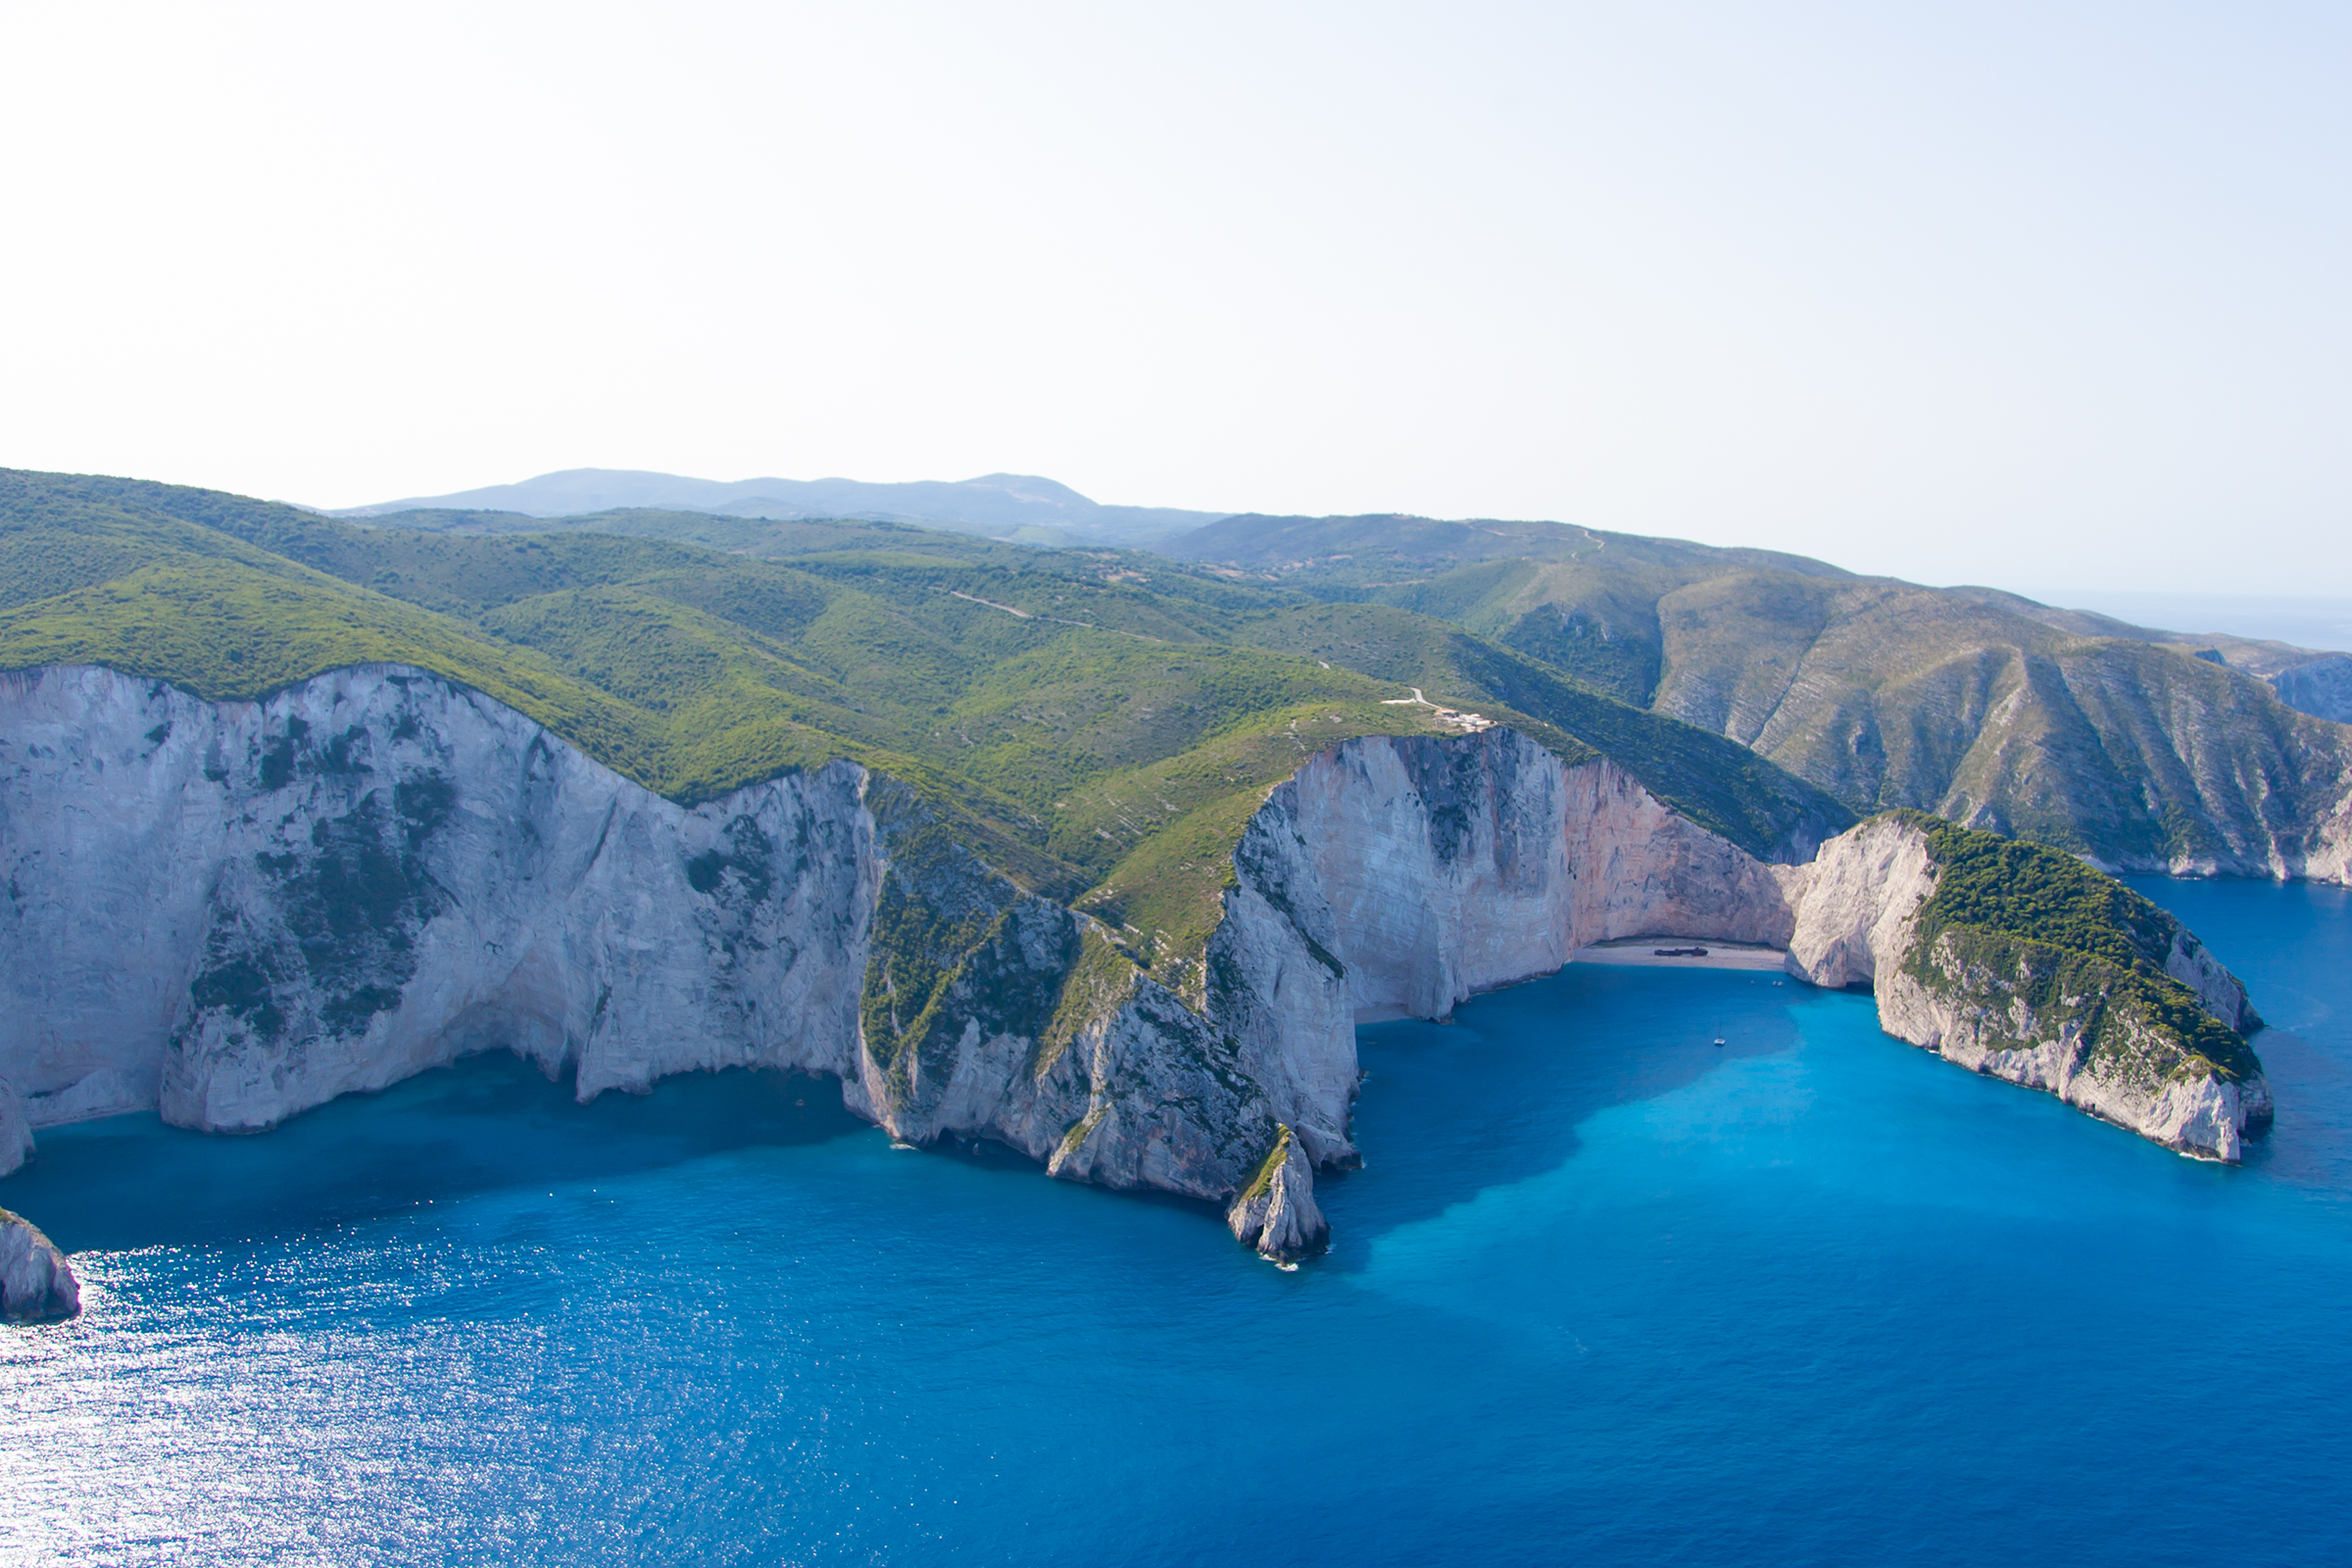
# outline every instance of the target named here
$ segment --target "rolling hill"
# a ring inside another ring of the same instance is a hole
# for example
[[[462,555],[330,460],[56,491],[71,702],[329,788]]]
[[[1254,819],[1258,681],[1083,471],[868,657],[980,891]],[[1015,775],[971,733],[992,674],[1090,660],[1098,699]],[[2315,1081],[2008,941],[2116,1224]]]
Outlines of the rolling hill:
[[[1409,691],[1522,727],[1564,756],[1609,755],[1692,818],[1758,854],[1792,857],[1861,813],[1910,807],[2133,868],[2291,875],[2352,799],[2352,730],[2286,708],[2271,683],[2325,685],[2326,659],[2244,639],[2185,639],[1984,589],[1928,589],[1796,557],[1536,523],[1386,518],[1220,518],[1151,554],[1105,547],[1042,549],[880,518],[778,518],[638,507],[553,519],[479,509],[414,509],[352,521],[213,492],[120,479],[11,472],[0,483],[0,661],[12,665],[85,660],[164,677],[210,696],[253,695],[345,662],[415,662],[509,702],[647,785],[684,803],[840,755],[928,789],[1000,862],[1059,898],[1183,882],[1162,925],[1189,930],[1245,805],[1312,749],[1348,735],[1437,726],[1432,710],[1396,702]],[[1142,875],[1179,842],[1182,875]]]
[[[1265,792],[1311,754],[1351,735],[1445,732],[1435,707],[1399,702],[1406,687],[1513,724],[1572,761],[1605,752],[1667,802],[1756,854],[1797,859],[1852,818],[1837,802],[1729,740],[1595,693],[1536,661],[1426,616],[1387,607],[1342,606],[1133,552],[1031,549],[885,521],[758,522],[640,511],[534,532],[364,525],[214,492],[126,480],[0,472],[0,668],[87,662],[167,680],[209,699],[254,698],[341,665],[395,662],[431,669],[514,707],[629,776],[683,804],[845,756],[916,788],[980,855],[1037,892],[1110,916],[1157,970],[1193,962],[1213,919],[1232,843]]]
[[[1815,560],[1541,523],[1233,516],[1161,546],[1239,581],[1300,589],[1332,603],[1384,606],[1441,618],[1619,699],[1738,741],[1862,812],[1909,807],[2136,868],[2263,874],[2290,871],[2352,795],[2352,729],[2286,706],[2281,693],[2329,713],[2342,689],[2341,657],[2234,638],[2186,638],[1979,588],[1937,589],[1853,574]]]

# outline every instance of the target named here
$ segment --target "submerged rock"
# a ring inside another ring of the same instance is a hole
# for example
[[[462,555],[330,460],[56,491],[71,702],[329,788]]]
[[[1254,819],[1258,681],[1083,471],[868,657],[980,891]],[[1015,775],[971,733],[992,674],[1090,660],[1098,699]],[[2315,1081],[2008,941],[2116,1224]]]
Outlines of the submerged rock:
[[[23,1324],[58,1321],[76,1316],[80,1312],[79,1285],[64,1253],[36,1227],[10,1211],[0,1207],[0,1321]]]

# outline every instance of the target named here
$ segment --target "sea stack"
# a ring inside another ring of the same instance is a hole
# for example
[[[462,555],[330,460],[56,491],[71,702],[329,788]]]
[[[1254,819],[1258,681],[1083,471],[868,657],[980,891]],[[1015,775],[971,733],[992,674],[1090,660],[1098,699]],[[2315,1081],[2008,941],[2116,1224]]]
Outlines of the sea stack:
[[[1281,1126],[1277,1141],[1252,1181],[1228,1209],[1228,1223],[1236,1238],[1277,1263],[1291,1264],[1326,1250],[1330,1229],[1313,1198],[1311,1162],[1303,1157],[1296,1158],[1292,1128]]]
[[[15,1323],[53,1322],[73,1318],[80,1312],[79,1286],[64,1253],[36,1227],[9,1210],[0,1209],[0,1321]]]

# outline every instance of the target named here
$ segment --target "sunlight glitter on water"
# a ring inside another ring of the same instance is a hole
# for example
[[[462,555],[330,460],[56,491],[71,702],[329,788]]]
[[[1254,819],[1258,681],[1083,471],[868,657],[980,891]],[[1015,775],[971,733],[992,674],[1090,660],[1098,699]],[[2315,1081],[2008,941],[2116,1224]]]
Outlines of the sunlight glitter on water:
[[[1879,1035],[1869,1004],[1746,975],[1581,970],[1469,1003],[1447,1028],[1402,1022],[1364,1030],[1363,1169],[1319,1184],[1337,1235],[1332,1255],[1282,1275],[1234,1247],[1213,1210],[1053,1183],[1010,1157],[899,1154],[800,1081],[726,1074],[579,1107],[515,1062],[490,1057],[311,1114],[263,1139],[208,1140],[130,1118],[45,1134],[40,1161],[0,1188],[77,1254],[93,1306],[80,1322],[0,1337],[0,1393],[14,1420],[0,1456],[0,1560],[13,1562],[1492,1562],[1496,1560],[2306,1562],[2328,1555],[2352,1471],[2341,1390],[2351,1385],[2352,920],[2326,890],[2166,885],[2159,889],[2256,990],[2280,1127],[2242,1171],[2187,1162],[2036,1095],[1969,1075]],[[2205,1486],[2222,1442],[2230,1473],[2261,1477],[2262,1529],[2246,1530],[2242,1489]]]

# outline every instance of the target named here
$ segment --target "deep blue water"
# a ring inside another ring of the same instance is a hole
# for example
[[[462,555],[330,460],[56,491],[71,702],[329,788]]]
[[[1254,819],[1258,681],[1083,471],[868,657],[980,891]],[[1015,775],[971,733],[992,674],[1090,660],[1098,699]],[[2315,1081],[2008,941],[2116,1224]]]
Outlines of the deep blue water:
[[[0,1562],[1259,1563],[2311,1563],[2343,1555],[2352,1513],[2352,910],[2337,890],[2144,881],[2245,977],[2275,1027],[2258,1039],[2280,1103],[2275,1135],[2238,1170],[2185,1161],[2032,1093],[1974,1077],[1879,1035],[1869,1002],[1751,975],[1585,968],[1467,1004],[1452,1024],[1369,1028],[1358,1130],[1369,1166],[1320,1187],[1339,1239],[1330,1257],[1283,1274],[1236,1249],[1211,1211],[1054,1183],[1012,1158],[896,1152],[813,1081],[724,1074],[582,1107],[507,1058],[483,1058],[244,1140],[200,1139],[131,1117],[48,1133],[38,1161],[0,1190],[77,1255],[93,1305],[80,1323],[0,1336]]]

